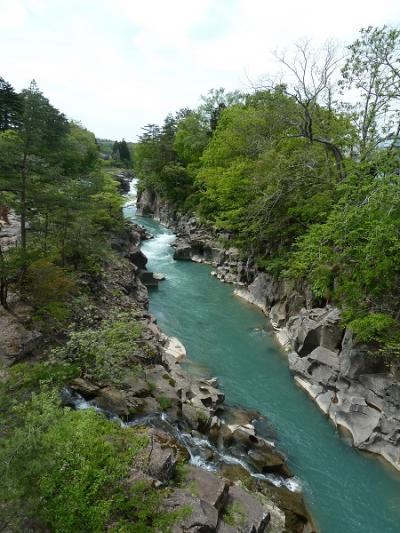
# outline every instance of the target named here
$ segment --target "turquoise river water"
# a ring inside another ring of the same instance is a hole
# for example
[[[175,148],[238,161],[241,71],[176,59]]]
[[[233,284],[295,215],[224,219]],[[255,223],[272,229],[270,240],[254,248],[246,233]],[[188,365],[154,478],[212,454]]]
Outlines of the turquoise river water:
[[[400,533],[400,475],[374,457],[365,455],[353,449],[341,439],[334,427],[305,393],[297,387],[288,370],[286,356],[278,349],[268,328],[266,317],[256,308],[233,295],[233,287],[220,282],[210,275],[210,267],[189,262],[173,261],[170,244],[175,239],[171,232],[150,219],[137,217],[137,221],[151,231],[156,238],[144,242],[142,248],[148,259],[148,270],[165,273],[167,279],[159,283],[159,288],[151,291],[150,310],[157,318],[160,326],[168,335],[178,337],[185,345],[190,359],[202,374],[217,376],[226,396],[226,402],[257,410],[267,418],[275,434],[277,445],[287,456],[289,465],[302,484],[306,502],[322,533]],[[134,208],[127,208],[127,216],[134,217]]]

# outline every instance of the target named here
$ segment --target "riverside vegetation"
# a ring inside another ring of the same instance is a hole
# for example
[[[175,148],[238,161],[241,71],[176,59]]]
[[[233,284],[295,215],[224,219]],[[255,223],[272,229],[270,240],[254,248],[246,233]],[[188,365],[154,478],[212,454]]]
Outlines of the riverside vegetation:
[[[254,260],[257,268],[294,285],[305,282],[311,289],[315,302],[336,304],[341,308],[343,321],[357,336],[359,341],[369,343],[372,355],[391,362],[400,358],[399,266],[400,262],[399,210],[400,126],[398,110],[400,98],[400,33],[399,29],[370,27],[361,31],[358,39],[349,46],[338,77],[338,60],[331,45],[317,55],[308,42],[298,45],[293,54],[276,54],[289,75],[287,81],[276,83],[265,81],[249,94],[213,89],[196,110],[183,109],[167,117],[161,127],[149,123],[135,148],[134,164],[141,190],[153,191],[177,212],[195,214],[201,222],[212,225],[227,246],[235,245],[240,249],[242,257]],[[345,101],[347,89],[359,97],[351,105]]]
[[[286,83],[265,81],[249,94],[212,91],[197,110],[181,110],[174,116],[168,116],[163,127],[148,125],[135,151],[135,166],[139,179],[138,214],[152,214],[173,229],[177,236],[174,258],[209,263],[215,268],[212,274],[222,281],[238,284],[234,293],[260,307],[272,322],[279,342],[288,353],[288,364],[297,384],[302,387],[353,446],[382,456],[400,471],[400,387],[399,273],[399,210],[398,201],[400,144],[399,101],[400,29],[370,27],[361,31],[359,38],[348,47],[345,59],[337,61],[331,44],[318,53],[306,42],[296,46],[294,52],[276,55],[289,74]],[[353,103],[345,103],[349,89]]]
[[[0,522],[2,532],[68,532],[235,531],[312,531],[312,526],[300,494],[285,489],[285,483],[291,476],[283,456],[266,440],[259,436],[251,423],[258,414],[231,410],[223,406],[224,396],[212,379],[195,381],[181,371],[176,359],[185,355],[182,345],[164,336],[147,310],[148,294],[141,280],[147,260],[139,249],[140,241],[150,237],[144,229],[124,220],[122,194],[131,176],[128,143],[97,142],[93,134],[70,120],[51,105],[34,82],[19,94],[1,77],[0,82],[0,408]],[[206,470],[216,470],[224,464],[224,478]],[[224,451],[228,445],[230,454],[226,460]],[[240,459],[248,454],[248,464]]]
[[[141,331],[138,320],[126,314],[111,315],[102,322],[96,311],[93,294],[102,290],[96,285],[104,283],[104,268],[117,260],[109,240],[125,229],[122,211],[123,200],[107,166],[101,165],[94,135],[76,123],[67,121],[66,117],[51,105],[34,82],[18,95],[9,83],[0,79],[0,203],[2,207],[0,260],[1,348],[2,362],[0,392],[1,427],[0,464],[0,522],[3,531],[101,531],[108,527],[115,531],[148,531],[153,528],[164,530],[180,513],[159,512],[162,493],[146,483],[127,483],[138,456],[151,441],[145,429],[123,428],[92,410],[78,412],[62,406],[59,390],[67,383],[89,370],[93,379],[107,379],[111,383],[117,381]],[[8,336],[15,329],[22,337],[12,359],[7,358]],[[18,362],[38,347],[33,360]],[[15,234],[9,229],[14,226],[18,229]],[[118,294],[117,287],[113,293],[114,299]]]

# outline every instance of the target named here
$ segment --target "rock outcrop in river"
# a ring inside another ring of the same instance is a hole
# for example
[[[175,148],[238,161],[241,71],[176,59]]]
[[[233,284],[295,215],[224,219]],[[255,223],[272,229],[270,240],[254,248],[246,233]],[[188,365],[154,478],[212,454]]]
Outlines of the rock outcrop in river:
[[[138,197],[138,213],[152,215],[158,220],[172,228],[177,235],[174,259],[209,263],[215,267],[213,274],[222,281],[237,284],[236,294],[261,308],[271,321],[280,344],[287,350],[289,365],[297,383],[315,400],[317,404],[336,426],[350,436],[354,447],[381,455],[400,471],[400,391],[399,372],[396,366],[387,367],[380,357],[374,356],[373,347],[361,344],[341,322],[340,310],[327,305],[318,305],[307,286],[292,288],[287,282],[275,279],[268,274],[257,271],[251,258],[242,258],[238,249],[229,245],[230,235],[218,232],[201,224],[192,216],[178,216],[170,206],[163,204],[153,192],[145,191]]]

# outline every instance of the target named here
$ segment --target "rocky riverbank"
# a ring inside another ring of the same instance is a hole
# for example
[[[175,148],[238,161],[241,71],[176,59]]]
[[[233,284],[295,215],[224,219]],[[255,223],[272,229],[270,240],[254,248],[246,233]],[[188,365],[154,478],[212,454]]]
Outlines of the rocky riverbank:
[[[81,309],[76,310],[74,321],[82,332],[88,325],[92,330],[113,315],[123,313],[133,317],[140,327],[140,335],[134,344],[129,358],[120,369],[121,379],[98,377],[89,368],[64,384],[63,403],[78,409],[94,407],[108,417],[119,421],[120,425],[141,427],[148,437],[150,443],[141,453],[141,460],[132,466],[128,483],[143,483],[161,491],[165,513],[178,512],[172,531],[213,532],[311,532],[315,529],[305,508],[299,486],[286,465],[285,459],[272,443],[255,429],[259,414],[227,406],[215,379],[193,379],[180,367],[187,354],[179,339],[165,337],[148,311],[148,293],[145,283],[151,281],[152,274],[146,270],[146,258],[140,250],[140,241],[152,237],[139,226],[128,223],[124,231],[113,236],[110,244],[115,253],[105,260],[103,271],[98,278],[83,280],[91,296]],[[24,360],[31,365],[46,361],[46,333],[32,323],[32,307],[22,304],[15,296],[8,311],[1,311],[0,359],[8,368]],[[68,338],[67,330],[57,334],[57,344],[65,343]],[[7,380],[7,368],[2,371],[1,379]]]
[[[138,213],[151,216],[172,228],[176,235],[174,259],[209,263],[215,267],[213,273],[219,280],[237,285],[236,294],[261,308],[273,325],[278,340],[288,353],[289,366],[297,382],[311,397],[336,426],[346,434],[354,447],[380,455],[400,471],[400,387],[398,367],[394,365],[388,367],[382,359],[373,355],[373,348],[359,343],[352,333],[342,325],[339,309],[316,302],[307,287],[294,287],[265,273],[257,271],[251,258],[243,258],[238,250],[230,244],[230,235],[218,232],[199,223],[193,216],[178,216],[170,206],[163,204],[156,195],[146,190],[138,197]]]
[[[166,337],[157,326],[154,319],[147,311],[148,295],[142,280],[145,269],[145,258],[138,248],[141,240],[150,237],[140,226],[132,225],[130,233],[113,245],[129,262],[131,270],[114,271],[110,280],[125,287],[127,295],[118,305],[133,305],[137,316],[143,327],[141,339],[146,347],[135,355],[135,376],[130,376],[128,372],[121,387],[95,383],[87,379],[77,378],[70,384],[70,388],[91,404],[118,417],[127,424],[143,424],[150,426],[158,439],[160,433],[163,441],[160,463],[153,471],[158,473],[153,479],[154,484],[171,481],[172,492],[166,503],[168,508],[190,507],[194,511],[173,531],[312,531],[313,527],[303,503],[302,497],[282,455],[273,444],[257,432],[255,424],[260,415],[225,406],[223,393],[219,390],[215,379],[194,380],[180,367],[186,356],[185,348],[178,339]],[[179,456],[176,450],[183,450],[190,464],[187,475],[189,489],[174,486],[174,474]],[[147,468],[146,476],[152,475]]]

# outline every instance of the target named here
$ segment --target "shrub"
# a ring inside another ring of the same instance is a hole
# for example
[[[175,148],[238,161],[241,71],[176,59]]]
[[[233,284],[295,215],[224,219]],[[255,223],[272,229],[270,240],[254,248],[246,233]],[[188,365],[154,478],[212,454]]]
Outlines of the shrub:
[[[234,502],[234,503],[226,507],[223,517],[224,522],[229,525],[234,527],[243,525],[246,521],[246,514],[243,508],[238,502]]]
[[[363,317],[352,320],[348,323],[348,327],[356,334],[357,338],[361,342],[371,342],[375,341],[380,342],[385,341],[391,329],[396,325],[396,321],[391,317],[384,313],[371,313]]]
[[[172,406],[172,400],[168,398],[161,396],[160,396],[156,398],[162,410],[164,411],[168,409]]]
[[[40,259],[31,263],[28,268],[25,276],[23,289],[24,293],[37,309],[36,314],[37,318],[42,318],[50,317],[61,321],[68,318],[69,312],[66,302],[71,296],[75,289],[75,284],[73,280],[65,271],[65,270],[46,259]]]
[[[60,408],[56,393],[43,391],[14,409],[14,426],[3,440],[0,450],[0,491],[2,523],[7,531],[16,532],[26,530],[35,524],[39,530],[48,529],[62,533],[94,533],[110,529],[117,532],[135,532],[168,531],[168,527],[182,512],[166,513],[161,510],[165,493],[144,482],[129,484],[128,479],[130,470],[135,467],[135,461],[140,461],[140,450],[149,443],[145,430],[137,428],[124,428],[114,422],[108,420],[94,410],[76,411]]]
[[[96,380],[107,380],[107,382],[119,382],[122,378],[124,368],[128,365],[136,347],[136,343],[141,331],[141,325],[128,314],[121,313],[102,321],[98,329],[90,329],[72,332],[68,341],[63,347],[54,351],[55,358],[68,360],[79,366],[82,373]]]

